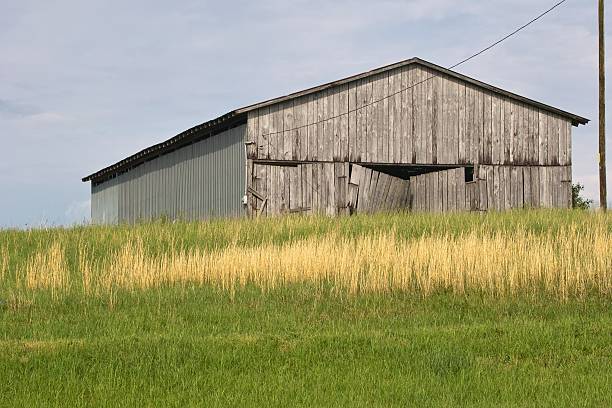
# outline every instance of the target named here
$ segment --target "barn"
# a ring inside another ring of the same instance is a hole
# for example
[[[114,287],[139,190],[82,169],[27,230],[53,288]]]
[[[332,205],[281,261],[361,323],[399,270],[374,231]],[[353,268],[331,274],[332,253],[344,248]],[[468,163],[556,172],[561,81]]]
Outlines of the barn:
[[[409,211],[479,211],[550,207],[567,208],[571,206],[571,127],[587,124],[588,119],[498,88],[417,58],[413,58],[336,81],[234,110],[217,118],[191,128],[163,142],[145,149],[82,179],[91,183],[91,216],[94,223],[128,223],[162,217],[192,220],[219,217],[268,216],[290,213],[337,215],[403,209]]]

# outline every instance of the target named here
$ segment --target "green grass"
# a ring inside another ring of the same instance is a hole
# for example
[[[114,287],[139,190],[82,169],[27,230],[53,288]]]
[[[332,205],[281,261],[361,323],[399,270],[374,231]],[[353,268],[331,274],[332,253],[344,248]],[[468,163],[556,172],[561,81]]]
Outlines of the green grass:
[[[462,296],[439,292],[426,298],[416,293],[363,294],[352,296],[303,285],[286,286],[264,293],[250,285],[231,295],[219,289],[205,286],[184,285],[116,294],[116,302],[110,305],[106,297],[87,296],[76,287],[54,300],[44,291],[18,307],[10,303],[10,296],[17,291],[15,276],[32,254],[58,240],[64,246],[71,273],[78,274],[78,249],[86,244],[96,259],[103,260],[136,236],[150,254],[194,248],[214,250],[233,244],[248,247],[271,243],[284,243],[332,232],[349,238],[393,229],[405,240],[427,235],[526,231],[547,234],[569,225],[584,230],[603,224],[612,234],[612,217],[572,211],[541,211],[504,214],[407,215],[389,214],[336,219],[291,217],[278,220],[160,223],[113,227],[85,227],[28,231],[0,230],[0,266],[7,265],[0,279],[0,406],[414,406],[612,406],[612,299],[597,294],[565,301],[547,296],[491,297],[472,292]]]
[[[165,290],[138,296],[124,295],[112,311],[102,302],[67,299],[55,304],[34,305],[17,312],[2,310],[0,317],[0,373],[0,404],[4,406],[182,406],[189,405],[212,406],[467,406],[609,406],[612,402],[612,318],[609,302],[599,299],[562,303],[544,300],[493,300],[470,296],[461,299],[442,294],[426,299],[401,295],[346,298],[324,295],[314,297],[308,287],[295,287],[264,294],[252,289],[239,292],[234,299],[211,289]]]

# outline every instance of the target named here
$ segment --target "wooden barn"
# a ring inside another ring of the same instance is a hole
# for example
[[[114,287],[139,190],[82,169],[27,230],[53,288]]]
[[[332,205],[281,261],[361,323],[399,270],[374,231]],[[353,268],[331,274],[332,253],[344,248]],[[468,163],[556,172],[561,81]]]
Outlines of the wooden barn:
[[[549,207],[567,208],[571,206],[571,127],[588,123],[588,119],[529,99],[481,82],[417,58],[413,58],[326,84],[238,109],[185,131],[166,141],[148,148],[84,178],[92,183],[92,221],[103,223],[130,222],[160,217],[198,219],[213,217],[275,215],[287,213],[320,213],[331,215],[402,209],[414,211],[478,211]]]

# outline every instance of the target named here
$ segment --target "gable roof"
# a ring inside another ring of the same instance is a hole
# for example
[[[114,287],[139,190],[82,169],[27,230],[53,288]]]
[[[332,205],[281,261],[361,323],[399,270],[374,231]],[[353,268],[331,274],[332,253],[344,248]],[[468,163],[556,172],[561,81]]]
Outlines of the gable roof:
[[[213,134],[246,120],[246,114],[250,111],[317,92],[381,73],[412,64],[417,64],[484,89],[556,114],[571,120],[573,126],[586,125],[590,120],[580,116],[499,88],[437,65],[416,57],[388,65],[317,86],[236,109],[216,118],[186,130],[167,140],[144,149],[116,163],[87,176],[82,179],[83,182],[99,179],[128,169],[149,159],[176,149],[201,137],[200,131],[207,131],[207,134]]]

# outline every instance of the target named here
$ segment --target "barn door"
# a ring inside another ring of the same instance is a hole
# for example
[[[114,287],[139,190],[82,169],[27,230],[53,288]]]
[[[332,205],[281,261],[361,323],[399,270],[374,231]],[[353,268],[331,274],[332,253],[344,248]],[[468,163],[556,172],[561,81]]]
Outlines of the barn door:
[[[251,216],[268,215],[275,215],[289,213],[299,213],[310,214],[314,213],[325,214],[330,216],[348,213],[347,193],[348,187],[348,163],[314,163],[288,164],[278,163],[254,163],[249,185],[247,190]]]

